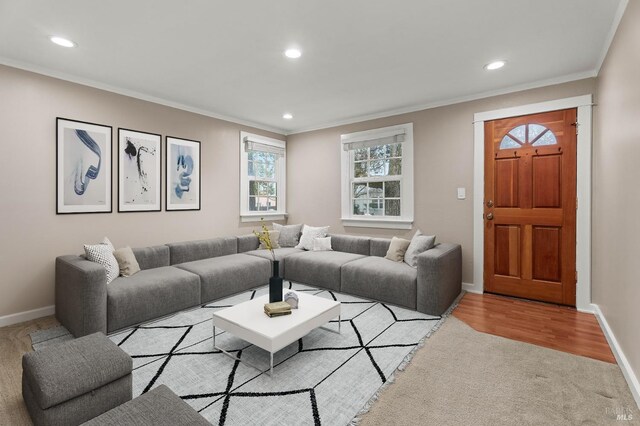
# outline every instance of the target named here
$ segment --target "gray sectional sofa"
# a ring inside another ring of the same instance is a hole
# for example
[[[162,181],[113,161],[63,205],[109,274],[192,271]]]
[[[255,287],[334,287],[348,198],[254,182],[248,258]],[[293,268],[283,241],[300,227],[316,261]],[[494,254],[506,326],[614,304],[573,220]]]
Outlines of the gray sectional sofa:
[[[78,337],[100,331],[106,334],[133,325],[267,284],[271,273],[271,255],[267,250],[258,250],[259,242],[254,235],[175,243],[151,247],[132,249],[142,270],[129,278],[120,277],[106,285],[106,271],[103,267],[80,256],[61,256],[56,259],[56,284],[55,289],[56,317],[74,336]],[[384,258],[391,240],[385,239],[331,234],[333,251],[314,252],[290,248],[275,249],[276,258],[280,261],[280,274],[287,280],[390,303],[433,315],[441,315],[461,292],[461,247],[456,244],[441,243],[419,255],[417,268],[413,268],[404,263],[391,261]]]

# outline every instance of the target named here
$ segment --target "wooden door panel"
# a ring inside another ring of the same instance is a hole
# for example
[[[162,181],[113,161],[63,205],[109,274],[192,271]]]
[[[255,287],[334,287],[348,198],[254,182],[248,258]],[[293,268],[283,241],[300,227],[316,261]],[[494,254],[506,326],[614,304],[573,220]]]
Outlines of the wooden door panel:
[[[533,226],[532,233],[532,279],[539,280],[557,282],[561,282],[561,267],[562,263],[561,246],[561,228],[557,227],[549,227]]]
[[[521,247],[520,238],[520,226],[495,226],[495,274],[500,275],[518,277],[520,276],[520,251]]]
[[[561,199],[562,189],[562,172],[561,168],[562,154],[556,154],[558,155],[540,156],[533,157],[532,183],[533,191],[533,208],[558,208],[562,207]]]
[[[563,212],[557,209],[539,208],[541,209],[504,209],[494,209],[494,220],[495,224],[512,224],[523,225],[530,224],[556,226],[562,225],[563,221]]]
[[[572,109],[485,122],[485,256],[484,271],[485,287],[487,291],[551,302],[575,305],[575,280],[576,134],[575,130],[576,110]]]
[[[495,276],[495,285],[497,290],[493,290],[492,292],[503,294],[507,294],[511,296],[537,300],[554,303],[562,303],[557,301],[563,299],[563,288],[560,283],[537,281],[535,286],[531,286],[523,285],[523,280],[516,277]]]
[[[495,203],[496,207],[517,207],[519,204],[518,180],[519,172],[519,158],[508,158],[506,159],[500,159],[495,161]]]

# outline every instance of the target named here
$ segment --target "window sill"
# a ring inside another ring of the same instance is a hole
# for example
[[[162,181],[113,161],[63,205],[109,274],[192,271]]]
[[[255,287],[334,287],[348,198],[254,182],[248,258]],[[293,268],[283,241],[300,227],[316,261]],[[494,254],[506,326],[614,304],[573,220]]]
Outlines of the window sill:
[[[342,222],[345,227],[358,227],[375,228],[398,229],[411,229],[413,224],[413,220],[395,219],[388,219],[364,217],[358,218],[341,218]]]
[[[261,219],[272,221],[286,220],[287,213],[269,213],[265,212],[258,214],[253,213],[249,213],[241,214],[240,217],[242,223],[255,222],[260,222]]]

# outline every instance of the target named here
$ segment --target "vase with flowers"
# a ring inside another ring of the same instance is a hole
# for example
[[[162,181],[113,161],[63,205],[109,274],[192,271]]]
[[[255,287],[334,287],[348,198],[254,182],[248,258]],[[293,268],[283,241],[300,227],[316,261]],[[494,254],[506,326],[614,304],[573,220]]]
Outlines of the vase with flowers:
[[[270,233],[265,224],[263,219],[261,217],[261,232],[253,231],[254,234],[265,249],[269,250],[272,258],[272,275],[269,281],[269,303],[282,301],[283,293],[283,279],[279,274],[279,262],[276,258],[274,250],[275,245],[272,241]]]

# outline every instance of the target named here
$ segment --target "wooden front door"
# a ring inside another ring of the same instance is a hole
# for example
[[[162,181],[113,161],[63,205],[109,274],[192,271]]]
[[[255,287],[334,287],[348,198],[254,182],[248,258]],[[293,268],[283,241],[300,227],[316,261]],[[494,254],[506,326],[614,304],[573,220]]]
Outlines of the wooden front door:
[[[576,145],[577,141],[576,108],[485,122],[484,277],[484,288],[488,292],[575,306],[576,268]]]

